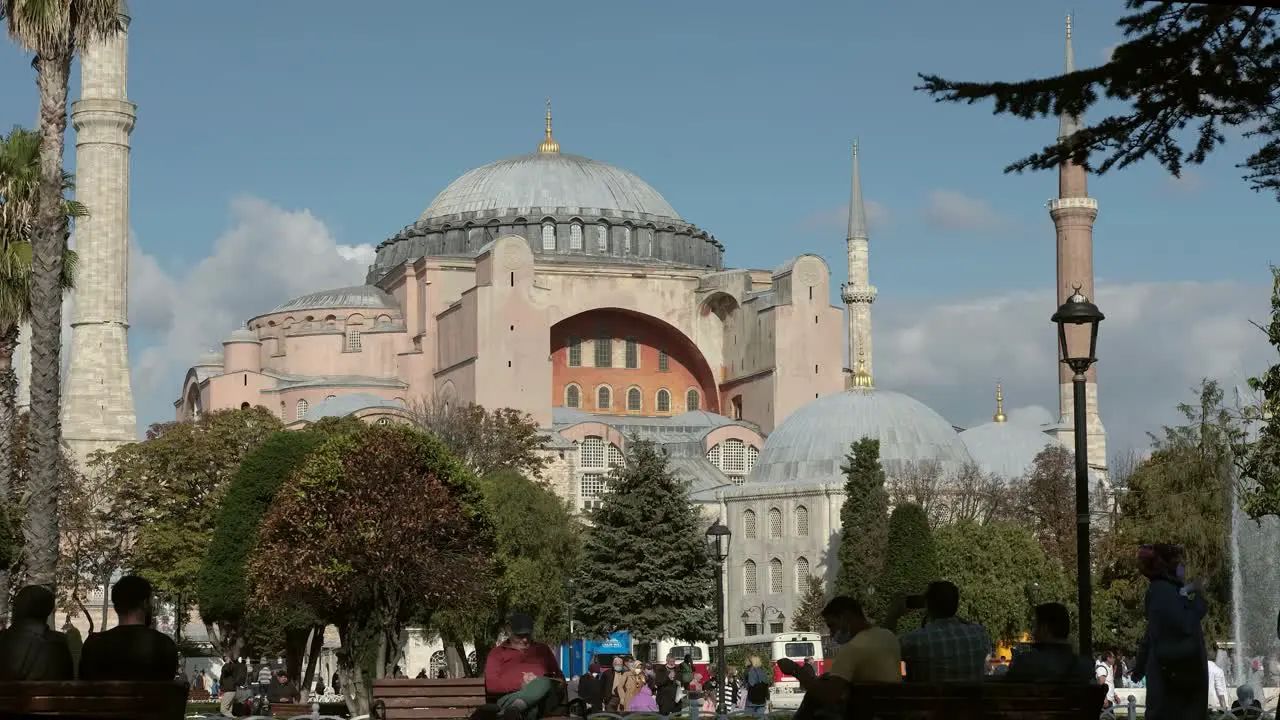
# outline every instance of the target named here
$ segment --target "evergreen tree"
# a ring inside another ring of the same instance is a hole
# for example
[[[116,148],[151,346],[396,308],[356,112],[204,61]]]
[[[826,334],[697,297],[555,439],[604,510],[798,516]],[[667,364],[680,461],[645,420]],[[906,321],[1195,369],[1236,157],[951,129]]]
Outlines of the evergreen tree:
[[[1080,115],[1106,97],[1108,114],[1082,127],[1079,131],[1007,167],[1006,172],[1056,168],[1068,158],[1099,174],[1152,157],[1176,177],[1185,164],[1199,164],[1231,136],[1255,141],[1255,149],[1241,166],[1253,188],[1280,194],[1280,122],[1273,110],[1275,88],[1280,84],[1280,45],[1277,29],[1280,8],[1263,8],[1264,3],[1152,2],[1148,0],[1125,0],[1130,12],[1117,20],[1125,38],[1104,64],[1050,77],[1008,82],[960,82],[922,74],[922,89],[940,101],[971,104],[990,99],[996,113],[1029,119],[1064,114]],[[1089,157],[1104,154],[1102,162],[1090,166]]]
[[[827,601],[825,590],[825,584],[822,578],[811,574],[806,580],[805,592],[797,609],[792,618],[792,630],[798,632],[811,632],[826,633],[825,622],[822,617],[822,611]]]
[[[1244,408],[1244,418],[1255,432],[1251,442],[1239,449],[1240,473],[1249,482],[1241,491],[1241,506],[1255,519],[1268,515],[1280,515],[1280,362],[1269,367],[1261,376],[1249,379],[1249,386],[1262,397],[1259,406]],[[1263,329],[1271,346],[1280,352],[1280,268],[1272,266],[1273,284],[1270,320]]]
[[[602,637],[619,630],[630,630],[638,640],[673,638],[692,641],[710,640],[715,635],[714,592],[715,563],[707,553],[704,534],[708,524],[689,498],[688,486],[670,474],[665,457],[650,441],[632,439],[628,444],[625,464],[612,470],[600,507],[591,513],[576,588],[575,618],[587,636]]]
[[[888,597],[874,587],[883,566],[887,541],[889,497],[885,485],[886,476],[879,459],[880,443],[878,439],[865,437],[853,442],[842,469],[846,477],[845,501],[841,510],[841,536],[838,550],[839,570],[836,582],[836,593],[859,599],[870,617],[880,617],[887,605]]]
[[[884,598],[892,598],[898,595],[910,595],[923,594],[929,583],[939,578],[935,546],[927,514],[922,507],[913,503],[904,503],[895,507],[889,519],[885,560],[877,590]]]

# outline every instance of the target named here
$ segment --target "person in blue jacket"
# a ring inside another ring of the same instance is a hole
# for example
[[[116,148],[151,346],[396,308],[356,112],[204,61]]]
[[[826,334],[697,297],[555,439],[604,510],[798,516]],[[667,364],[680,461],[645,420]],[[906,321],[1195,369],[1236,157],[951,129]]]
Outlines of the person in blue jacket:
[[[1184,550],[1178,545],[1145,545],[1139,550],[1138,569],[1150,580],[1144,603],[1147,627],[1135,666],[1134,679],[1145,679],[1147,688],[1145,720],[1203,720],[1208,689],[1207,660],[1202,624],[1206,611],[1206,602],[1198,582],[1186,582]]]

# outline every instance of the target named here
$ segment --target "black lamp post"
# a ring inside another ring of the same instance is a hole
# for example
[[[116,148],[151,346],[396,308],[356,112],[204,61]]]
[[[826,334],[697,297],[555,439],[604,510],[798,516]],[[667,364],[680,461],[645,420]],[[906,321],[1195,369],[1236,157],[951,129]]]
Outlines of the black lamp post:
[[[1086,390],[1087,371],[1096,361],[1096,346],[1098,326],[1105,317],[1095,304],[1082,294],[1078,285],[1073,293],[1051,318],[1058,326],[1061,361],[1072,369],[1075,471],[1079,636],[1079,650],[1082,656],[1092,658],[1090,530],[1089,481],[1087,455]]]
[[[724,575],[724,564],[727,558],[731,539],[731,530],[717,519],[705,532],[709,555],[716,562],[716,573],[715,592],[717,616],[717,683],[716,688],[717,714],[722,716],[727,713],[727,709],[723,704],[723,689],[726,679],[725,636],[725,600],[723,587]]]

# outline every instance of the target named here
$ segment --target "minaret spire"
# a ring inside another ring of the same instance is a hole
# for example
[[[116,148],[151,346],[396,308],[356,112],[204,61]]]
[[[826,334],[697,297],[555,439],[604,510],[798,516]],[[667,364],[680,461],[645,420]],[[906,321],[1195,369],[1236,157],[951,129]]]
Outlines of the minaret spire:
[[[848,325],[849,361],[858,363],[849,379],[848,386],[868,388],[873,387],[873,357],[871,309],[876,297],[876,288],[869,283],[869,236],[859,170],[858,144],[855,139],[852,150],[852,174],[847,236],[848,280],[841,288],[841,298],[845,305]]]
[[[1068,159],[1059,166],[1059,196],[1049,202],[1049,211],[1056,230],[1057,284],[1057,305],[1064,303],[1077,289],[1088,298],[1094,299],[1093,242],[1093,228],[1098,212],[1098,202],[1089,196],[1086,170],[1080,165]],[[1098,389],[1095,369],[1091,367],[1087,374],[1085,414],[1088,433],[1088,463],[1103,478],[1107,470],[1106,435],[1098,411]],[[1074,421],[1073,372],[1064,364],[1059,363],[1058,381],[1059,385],[1060,414],[1057,432],[1058,438],[1068,447],[1074,447]],[[1060,119],[1059,140],[1069,137],[1079,130],[1081,124],[1078,116],[1063,115]],[[1065,71],[1074,71],[1074,55],[1072,45],[1072,17],[1068,16],[1066,23]],[[1086,326],[1070,326],[1068,343],[1088,342]]]
[[[557,141],[553,138],[552,131],[552,120],[551,101],[547,97],[546,104],[545,127],[545,136],[543,141],[539,144],[538,152],[546,154],[556,154],[560,152],[560,147]]]
[[[997,423],[1003,423],[1007,421],[1007,417],[1004,412],[1004,398],[1002,390],[1002,383],[997,380],[996,389],[996,411],[993,417],[993,421]]]

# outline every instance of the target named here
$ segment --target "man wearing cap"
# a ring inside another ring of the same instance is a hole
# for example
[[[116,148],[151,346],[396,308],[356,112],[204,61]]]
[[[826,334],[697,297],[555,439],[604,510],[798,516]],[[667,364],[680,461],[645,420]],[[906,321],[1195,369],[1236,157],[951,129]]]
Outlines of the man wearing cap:
[[[534,720],[549,715],[559,702],[558,683],[563,683],[564,679],[552,650],[546,644],[533,641],[533,618],[526,613],[514,613],[511,617],[508,638],[490,651],[485,663],[485,694],[499,696],[497,703],[504,713],[504,720]]]

